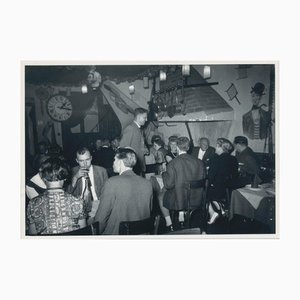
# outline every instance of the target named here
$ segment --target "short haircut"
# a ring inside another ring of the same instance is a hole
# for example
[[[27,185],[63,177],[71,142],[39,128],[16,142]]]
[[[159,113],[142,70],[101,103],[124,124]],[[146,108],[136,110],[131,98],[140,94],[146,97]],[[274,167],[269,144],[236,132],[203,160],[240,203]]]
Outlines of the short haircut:
[[[200,143],[205,140],[206,142],[207,140],[208,146],[210,144],[209,139],[206,137],[202,137],[199,139],[199,143]]]
[[[161,147],[164,147],[164,141],[163,141],[160,139],[156,139],[152,142],[154,143]]]
[[[242,136],[236,136],[234,139],[234,144],[238,144],[246,146],[248,146],[248,139],[246,137]]]
[[[159,135],[153,135],[151,139],[151,143],[153,144],[154,142],[158,140],[162,140],[161,136]]]
[[[90,150],[86,147],[80,147],[76,152],[76,154],[81,155],[85,154],[87,152],[91,153],[90,152]]]
[[[218,138],[217,141],[217,146],[218,144],[222,148],[225,153],[229,153],[230,155],[234,149],[233,145],[228,139],[222,138]]]
[[[190,147],[190,142],[188,138],[186,137],[178,137],[177,141],[177,145],[180,150],[183,151],[188,151]]]
[[[138,109],[137,107],[134,111],[134,118],[135,118],[139,115],[147,113],[146,114],[149,112],[145,109],[140,107]]]
[[[110,142],[109,139],[106,139],[102,140],[102,146],[110,146]]]
[[[126,148],[118,148],[116,151],[116,156],[118,159],[123,161],[125,167],[133,168],[136,164],[137,163],[137,159],[136,154],[134,150],[128,147]]]
[[[168,137],[169,143],[174,142],[178,143],[177,142],[178,136],[172,135],[174,136],[170,136],[169,139]]]
[[[44,162],[41,166],[39,170],[42,178],[45,179],[50,182],[54,181],[58,181],[67,179],[70,173],[68,164],[63,160],[59,158],[55,157],[57,158],[50,158]]]

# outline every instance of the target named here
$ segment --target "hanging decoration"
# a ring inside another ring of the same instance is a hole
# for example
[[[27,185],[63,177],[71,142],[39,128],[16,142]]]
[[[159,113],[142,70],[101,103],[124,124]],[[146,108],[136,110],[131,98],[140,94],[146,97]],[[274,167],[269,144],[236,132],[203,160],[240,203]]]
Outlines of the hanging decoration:
[[[230,86],[225,92],[228,94],[229,98],[230,101],[234,99],[236,99],[239,104],[241,104],[238,98],[237,97],[238,92],[234,84],[232,83]]]
[[[133,95],[135,92],[135,87],[133,84],[129,86],[129,91],[130,95]]]
[[[210,79],[211,77],[211,67],[209,66],[204,66],[203,74],[203,78],[206,79]]]
[[[183,65],[182,68],[182,75],[185,76],[189,76],[190,74],[190,65]]]
[[[86,84],[85,84],[81,86],[81,90],[82,94],[84,94],[88,93],[88,88]]]
[[[147,89],[149,88],[149,77],[145,76],[144,78],[143,76],[143,86],[146,90]]]
[[[165,81],[166,79],[166,72],[162,70],[160,70],[160,81]]]

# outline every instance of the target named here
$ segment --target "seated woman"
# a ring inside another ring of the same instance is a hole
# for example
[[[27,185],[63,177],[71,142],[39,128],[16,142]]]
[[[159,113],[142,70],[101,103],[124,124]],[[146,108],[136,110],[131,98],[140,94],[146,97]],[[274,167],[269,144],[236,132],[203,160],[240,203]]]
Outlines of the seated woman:
[[[58,158],[51,158],[41,166],[40,173],[42,179],[45,183],[47,190],[42,194],[30,200],[27,210],[27,216],[29,224],[29,235],[57,234],[76,230],[86,226],[86,219],[83,211],[83,199],[79,199],[65,192],[62,187],[69,174],[69,167],[65,162]]]
[[[209,207],[209,211],[210,219],[207,224],[213,224],[220,215],[220,214],[224,214],[224,206],[226,203],[226,189],[232,186],[232,182],[237,178],[238,174],[238,163],[235,157],[230,155],[234,149],[234,148],[231,142],[224,138],[220,138],[217,140],[216,151],[217,156],[212,160],[208,174],[208,181],[209,183],[207,193],[207,197],[210,202]]]

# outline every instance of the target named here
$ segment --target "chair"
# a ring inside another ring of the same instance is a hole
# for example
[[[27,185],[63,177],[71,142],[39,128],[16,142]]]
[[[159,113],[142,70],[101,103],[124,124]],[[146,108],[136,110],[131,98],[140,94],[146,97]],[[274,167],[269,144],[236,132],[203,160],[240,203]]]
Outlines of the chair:
[[[119,229],[119,235],[134,235],[149,234],[153,234],[154,230],[154,219],[155,218],[151,217],[146,219],[135,221],[124,221],[120,222]]]
[[[48,235],[55,236],[74,236],[91,235],[99,235],[99,222],[96,222],[88,226],[81,228],[77,230],[72,231],[58,234],[50,234]]]
[[[206,180],[204,179],[201,180],[189,181],[185,184],[185,188],[187,189],[187,227],[190,228],[190,223],[191,217],[194,211],[200,208],[191,209],[190,198],[191,200],[191,190],[203,188],[203,195],[202,204],[204,201],[205,207],[205,212],[207,212],[206,205],[207,205],[206,201],[205,190],[206,185],[205,184]],[[202,207],[199,209],[203,209],[203,207]]]

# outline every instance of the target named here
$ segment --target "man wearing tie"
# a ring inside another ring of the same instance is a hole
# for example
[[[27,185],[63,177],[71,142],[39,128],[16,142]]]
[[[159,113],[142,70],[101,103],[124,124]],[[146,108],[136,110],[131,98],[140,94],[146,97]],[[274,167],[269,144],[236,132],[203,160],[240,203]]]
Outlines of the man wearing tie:
[[[76,153],[76,161],[80,165],[72,169],[72,181],[71,185],[69,189],[75,197],[79,197],[84,199],[85,211],[89,218],[93,218],[94,217],[99,205],[100,194],[105,182],[108,178],[107,172],[105,168],[98,166],[92,165],[92,157],[88,148],[84,147],[78,149]]]
[[[203,161],[205,165],[205,166],[208,170],[211,161],[215,156],[215,148],[214,148],[209,145],[209,141],[208,138],[204,137],[202,137],[201,139],[200,137],[199,143],[200,147],[194,147],[191,154],[195,157]]]
[[[137,108],[134,112],[134,118],[133,122],[124,129],[120,143],[120,147],[125,148],[123,147],[128,147],[132,148],[135,152],[137,156],[137,163],[134,170],[137,174],[141,174],[145,172],[146,168],[144,155],[148,153],[148,150],[145,145],[144,137],[142,129],[147,120],[147,110],[143,108]]]

